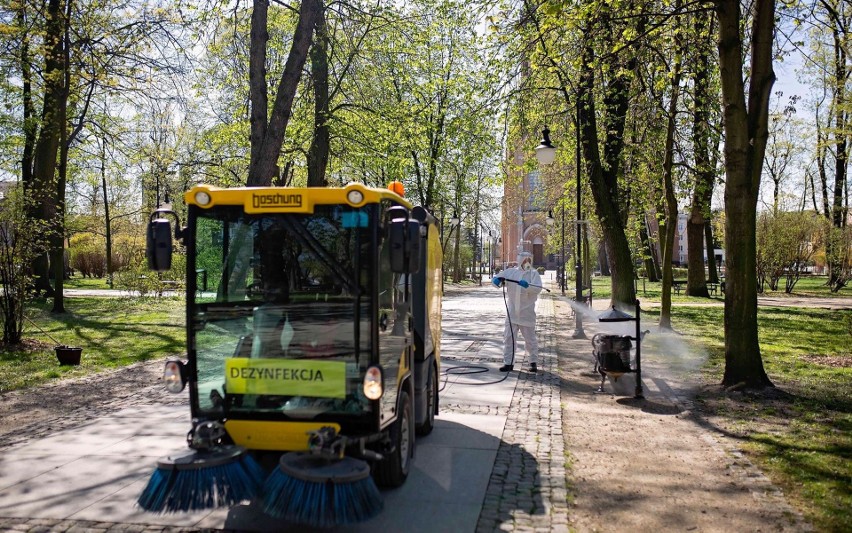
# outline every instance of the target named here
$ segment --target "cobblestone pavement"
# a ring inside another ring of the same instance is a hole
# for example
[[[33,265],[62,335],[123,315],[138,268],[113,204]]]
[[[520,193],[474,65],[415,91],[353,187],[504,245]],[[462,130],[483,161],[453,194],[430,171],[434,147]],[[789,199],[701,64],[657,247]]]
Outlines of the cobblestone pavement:
[[[520,372],[502,438],[477,527],[477,532],[506,531],[568,531],[568,514],[565,466],[564,441],[562,431],[562,411],[560,405],[560,383],[555,345],[555,330],[558,325],[552,298],[542,297],[537,305],[539,352],[538,373]]]

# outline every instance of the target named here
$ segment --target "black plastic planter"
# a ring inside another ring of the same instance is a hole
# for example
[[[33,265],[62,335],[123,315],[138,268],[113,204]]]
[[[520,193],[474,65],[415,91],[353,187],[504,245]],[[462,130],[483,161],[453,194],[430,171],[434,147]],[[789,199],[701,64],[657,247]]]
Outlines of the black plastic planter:
[[[59,361],[60,365],[79,365],[81,358],[82,348],[61,345],[55,347],[56,355]]]

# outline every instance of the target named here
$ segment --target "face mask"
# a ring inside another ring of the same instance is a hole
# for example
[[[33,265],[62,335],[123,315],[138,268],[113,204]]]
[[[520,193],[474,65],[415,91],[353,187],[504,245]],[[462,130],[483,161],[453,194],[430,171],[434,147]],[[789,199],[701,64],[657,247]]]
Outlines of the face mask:
[[[531,270],[531,264],[529,263],[524,263],[522,267],[523,270],[527,271]]]

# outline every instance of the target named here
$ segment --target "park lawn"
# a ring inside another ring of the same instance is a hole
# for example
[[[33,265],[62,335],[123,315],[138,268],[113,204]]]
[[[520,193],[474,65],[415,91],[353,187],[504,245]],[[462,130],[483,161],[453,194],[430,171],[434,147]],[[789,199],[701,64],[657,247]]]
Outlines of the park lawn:
[[[113,289],[108,285],[106,277],[100,278],[91,278],[83,277],[79,275],[75,275],[65,280],[63,284],[66,289],[75,289],[104,290]]]
[[[819,531],[847,531],[852,521],[852,346],[852,316],[851,312],[813,308],[782,308],[760,307],[758,316],[761,353],[765,369],[776,388],[760,393],[722,391],[717,387],[707,387],[696,402],[706,414],[722,421],[723,429],[741,439],[742,448],[798,506]],[[724,368],[724,346],[719,327],[723,322],[723,307],[678,307],[673,309],[672,321],[674,328],[704,346],[711,355],[703,371],[707,383],[720,384]],[[659,309],[648,309],[652,321],[659,318]]]
[[[47,334],[40,332],[30,321],[24,324],[24,347],[0,351],[0,392],[40,385],[61,378],[86,376],[103,370],[125,366],[133,363],[185,352],[185,315],[183,298],[78,298],[65,299],[66,314],[50,314],[50,304],[34,302],[26,308],[27,317]],[[83,348],[80,366],[59,366],[53,347],[58,343]]]
[[[770,291],[767,285],[764,293],[759,294],[759,297],[795,297],[852,298],[852,286],[845,287],[836,293],[832,293],[826,285],[827,276],[807,276],[800,279],[794,287],[792,294],[785,294],[783,280],[779,284],[780,291]],[[662,289],[662,282],[650,282],[639,278],[636,282],[636,296],[640,301],[648,301],[657,302],[661,301]],[[594,300],[611,299],[611,282],[609,276],[597,276],[592,279],[593,296]],[[672,301],[679,303],[698,303],[716,301],[720,302],[724,301],[724,294],[717,289],[717,293],[709,298],[687,296],[684,291],[679,295],[672,291]],[[572,296],[574,292],[574,280],[570,280],[565,292]]]

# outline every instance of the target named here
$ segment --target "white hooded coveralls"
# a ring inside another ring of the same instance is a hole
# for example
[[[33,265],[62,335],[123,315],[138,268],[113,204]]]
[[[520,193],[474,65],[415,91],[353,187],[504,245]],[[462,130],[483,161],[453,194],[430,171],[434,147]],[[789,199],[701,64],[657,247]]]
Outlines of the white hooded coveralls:
[[[504,282],[508,312],[504,328],[504,347],[503,356],[505,365],[514,365],[513,358],[515,351],[515,345],[520,334],[524,337],[525,351],[531,363],[537,363],[538,353],[538,345],[535,330],[536,315],[535,308],[537,298],[542,289],[542,282],[538,272],[531,268],[525,271],[517,267],[511,267],[499,273],[497,277],[515,281],[524,280],[529,283],[529,287],[523,288],[519,284],[508,281]],[[518,262],[522,265],[527,262],[531,263],[531,256],[527,255]]]

